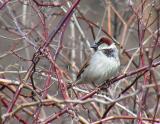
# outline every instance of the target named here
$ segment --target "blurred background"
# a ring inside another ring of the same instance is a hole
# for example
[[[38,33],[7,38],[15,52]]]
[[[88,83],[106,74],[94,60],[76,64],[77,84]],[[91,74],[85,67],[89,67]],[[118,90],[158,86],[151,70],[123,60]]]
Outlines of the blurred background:
[[[160,0],[68,0],[8,0],[4,1],[0,0],[0,92],[0,114],[1,116],[0,123],[12,124],[21,123],[27,124],[36,123],[52,123],[61,124],[82,123],[86,124],[91,123],[124,124],[156,124],[160,123],[160,108],[159,104],[160,86],[159,78],[160,78],[159,68],[160,60]],[[115,76],[117,80],[112,83],[104,92],[95,91],[93,95],[88,94],[96,89],[89,85],[76,86],[70,89],[67,87],[76,79],[76,75],[84,62],[93,52],[89,45],[101,36],[111,37],[118,42],[117,46],[119,50],[119,54],[121,62],[121,68],[119,73]],[[83,95],[87,98],[82,99]]]

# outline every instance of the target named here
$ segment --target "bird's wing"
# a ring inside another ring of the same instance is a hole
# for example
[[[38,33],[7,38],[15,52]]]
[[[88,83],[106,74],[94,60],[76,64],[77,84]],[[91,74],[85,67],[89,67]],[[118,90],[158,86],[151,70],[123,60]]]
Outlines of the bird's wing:
[[[76,80],[78,80],[81,76],[82,72],[83,73],[85,69],[85,67],[86,69],[89,64],[90,57],[88,57],[88,58],[84,63],[80,69],[77,75]]]

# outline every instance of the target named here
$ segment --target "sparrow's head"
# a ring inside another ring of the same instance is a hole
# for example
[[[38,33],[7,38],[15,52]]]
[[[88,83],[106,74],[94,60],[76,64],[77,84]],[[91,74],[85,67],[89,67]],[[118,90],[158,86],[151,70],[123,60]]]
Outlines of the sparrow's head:
[[[91,49],[92,47],[95,51],[100,50],[110,49],[114,48],[112,49],[116,48],[115,44],[113,43],[112,39],[105,37],[101,37],[101,38],[96,41],[95,41],[94,45],[91,46]]]

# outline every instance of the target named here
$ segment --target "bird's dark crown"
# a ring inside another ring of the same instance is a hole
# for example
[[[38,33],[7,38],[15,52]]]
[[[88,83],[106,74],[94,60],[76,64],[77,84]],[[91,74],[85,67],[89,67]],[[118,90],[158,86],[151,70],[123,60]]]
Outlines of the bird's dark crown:
[[[107,44],[109,47],[112,43],[112,40],[106,37],[104,37],[100,38],[100,39],[97,43],[98,46],[102,44],[103,43]]]

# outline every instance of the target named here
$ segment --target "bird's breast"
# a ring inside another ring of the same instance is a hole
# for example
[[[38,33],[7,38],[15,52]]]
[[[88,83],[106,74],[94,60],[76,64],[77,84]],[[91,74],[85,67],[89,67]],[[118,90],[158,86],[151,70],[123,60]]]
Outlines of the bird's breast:
[[[97,53],[93,55],[91,59],[90,64],[86,72],[87,72],[86,74],[88,79],[92,79],[92,81],[94,81],[96,83],[101,83],[109,79],[116,74],[118,69],[120,65],[119,61],[114,57],[107,57],[101,53]]]

